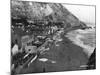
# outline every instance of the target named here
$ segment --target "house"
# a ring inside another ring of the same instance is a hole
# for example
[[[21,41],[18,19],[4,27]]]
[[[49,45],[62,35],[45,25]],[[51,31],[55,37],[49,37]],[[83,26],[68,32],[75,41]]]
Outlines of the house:
[[[31,53],[36,52],[36,46],[32,45],[33,40],[34,42],[34,37],[32,36],[26,35],[24,36],[23,36],[21,40],[22,42],[22,47],[25,51],[27,53]]]

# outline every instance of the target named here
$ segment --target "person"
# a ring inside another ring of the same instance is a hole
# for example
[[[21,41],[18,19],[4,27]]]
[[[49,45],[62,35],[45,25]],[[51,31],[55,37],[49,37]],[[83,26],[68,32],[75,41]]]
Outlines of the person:
[[[18,46],[18,42],[16,38],[15,43],[12,49],[12,55],[13,55],[17,54],[19,50]]]

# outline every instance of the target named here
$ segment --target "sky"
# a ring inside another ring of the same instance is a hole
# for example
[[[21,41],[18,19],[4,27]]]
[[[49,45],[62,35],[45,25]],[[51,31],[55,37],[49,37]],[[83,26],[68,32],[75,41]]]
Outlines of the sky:
[[[90,6],[80,5],[75,5],[63,4],[63,6],[64,6],[73,14],[82,21],[86,22],[84,23],[95,24],[95,7],[94,6]]]

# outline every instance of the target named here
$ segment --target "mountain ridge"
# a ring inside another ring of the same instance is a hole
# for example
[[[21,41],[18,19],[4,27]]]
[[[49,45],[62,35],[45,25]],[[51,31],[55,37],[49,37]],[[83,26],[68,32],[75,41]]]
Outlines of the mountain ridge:
[[[27,18],[34,21],[35,20],[43,20],[47,21],[45,20],[57,22],[61,21],[65,23],[66,25],[66,23],[70,23],[72,27],[73,26],[77,26],[81,24],[80,23],[79,19],[70,12],[62,5],[59,3],[55,4],[57,3],[45,3],[41,2],[43,3],[37,2],[25,1],[21,1],[13,0],[11,2],[11,11],[12,17],[22,17]]]

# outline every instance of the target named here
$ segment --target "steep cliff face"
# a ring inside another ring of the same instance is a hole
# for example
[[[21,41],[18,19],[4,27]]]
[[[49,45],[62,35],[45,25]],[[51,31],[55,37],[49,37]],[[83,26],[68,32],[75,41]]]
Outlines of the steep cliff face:
[[[80,25],[80,21],[77,19],[79,18],[77,18],[63,6],[59,3],[55,4],[57,3],[46,3],[32,2],[20,1],[12,0],[11,3],[11,11],[12,17],[17,17],[18,18],[22,17],[32,20],[32,21],[37,20],[43,20],[57,22],[61,21],[65,23],[66,25],[66,23],[70,23],[72,25],[70,26],[75,26]]]

